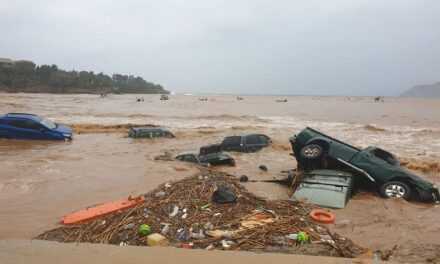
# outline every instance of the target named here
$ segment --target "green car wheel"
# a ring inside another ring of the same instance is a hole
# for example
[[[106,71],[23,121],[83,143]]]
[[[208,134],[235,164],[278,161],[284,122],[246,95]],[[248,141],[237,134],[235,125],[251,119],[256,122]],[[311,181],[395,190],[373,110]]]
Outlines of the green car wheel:
[[[316,144],[310,144],[303,147],[300,152],[301,157],[308,160],[315,160],[320,159],[323,153],[323,149],[320,145]]]
[[[409,199],[411,195],[411,190],[409,186],[405,183],[398,181],[391,181],[384,184],[380,187],[380,194],[386,198],[398,198]]]

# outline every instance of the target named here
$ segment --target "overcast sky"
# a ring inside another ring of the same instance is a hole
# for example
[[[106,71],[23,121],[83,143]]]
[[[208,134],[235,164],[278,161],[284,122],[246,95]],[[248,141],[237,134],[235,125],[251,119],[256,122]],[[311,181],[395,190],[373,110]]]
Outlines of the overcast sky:
[[[187,92],[263,94],[301,94],[394,95],[414,85],[440,81],[440,0],[279,0],[275,1],[251,0],[133,0],[115,1],[93,0],[0,0],[0,56],[16,59],[29,59],[38,64],[56,64],[66,69],[102,71],[109,74],[116,72],[139,75],[150,81],[160,83],[170,90],[182,93]]]

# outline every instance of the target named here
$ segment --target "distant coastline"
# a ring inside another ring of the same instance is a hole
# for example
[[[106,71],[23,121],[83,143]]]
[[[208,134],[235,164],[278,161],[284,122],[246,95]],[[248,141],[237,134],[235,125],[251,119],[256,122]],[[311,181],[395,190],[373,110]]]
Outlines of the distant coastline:
[[[34,62],[26,60],[13,60],[5,58],[0,58],[0,92],[15,93],[44,93],[67,94],[77,94],[81,93],[96,94],[105,94],[109,93],[124,94],[128,93],[137,94],[169,94],[169,91],[165,90],[160,84],[149,82],[138,76],[120,74],[116,73],[111,76],[105,74],[101,72],[96,74],[92,71],[67,71],[59,69],[57,65],[36,65]]]
[[[427,85],[418,85],[413,87],[405,92],[401,94],[401,97],[410,97],[431,98],[440,98],[440,81],[436,83]]]

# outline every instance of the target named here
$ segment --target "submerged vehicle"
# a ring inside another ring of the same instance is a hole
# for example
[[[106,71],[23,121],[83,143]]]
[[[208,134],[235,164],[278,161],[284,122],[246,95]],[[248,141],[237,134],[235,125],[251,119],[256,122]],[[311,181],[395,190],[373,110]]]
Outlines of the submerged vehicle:
[[[237,136],[233,136],[225,137],[220,146],[222,150],[226,151],[249,152],[255,152],[261,150],[261,149],[270,145],[272,141],[269,137],[263,134],[247,134],[249,135]]]
[[[196,163],[202,165],[208,165],[208,164],[212,166],[220,165],[224,165],[235,166],[235,161],[231,156],[226,153],[222,152],[215,152],[213,153],[204,154],[188,153],[183,153],[176,156],[176,159],[182,161]]]
[[[226,153],[222,152],[220,146],[217,144],[212,144],[200,147],[198,154],[194,152],[190,152],[179,154],[176,158],[177,160],[195,163],[202,165],[224,165],[235,166],[235,159]]]
[[[71,128],[67,126],[53,122],[37,115],[25,113],[9,113],[0,117],[0,138],[17,139],[53,140],[71,140],[73,137],[73,133]]]
[[[175,136],[168,129],[161,127],[131,127],[128,133],[128,136],[132,138],[155,138],[159,137],[174,138]]]
[[[378,188],[379,192],[383,197],[390,198],[394,197],[408,199],[413,198],[417,198],[424,201],[440,201],[440,195],[437,186],[406,169],[400,166],[400,163],[394,155],[382,149],[375,147],[368,147],[364,149],[360,149],[324,134],[314,129],[307,127],[297,135],[290,138],[290,142],[299,168],[306,171],[316,169],[333,169],[350,171],[358,175],[362,175]]]

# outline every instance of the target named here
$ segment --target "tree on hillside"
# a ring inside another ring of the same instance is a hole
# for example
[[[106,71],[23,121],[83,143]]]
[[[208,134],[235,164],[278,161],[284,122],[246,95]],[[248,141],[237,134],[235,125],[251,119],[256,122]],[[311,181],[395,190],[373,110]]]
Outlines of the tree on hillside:
[[[114,74],[111,77],[101,72],[96,74],[92,71],[65,71],[60,69],[55,65],[46,65],[36,66],[32,61],[16,61],[12,64],[2,64],[0,60],[0,89],[7,88],[5,90],[15,92],[32,90],[31,88],[36,87],[37,91],[58,93],[77,92],[83,92],[98,93],[112,91],[134,93],[168,93],[162,86],[145,81],[142,77],[130,75]]]

